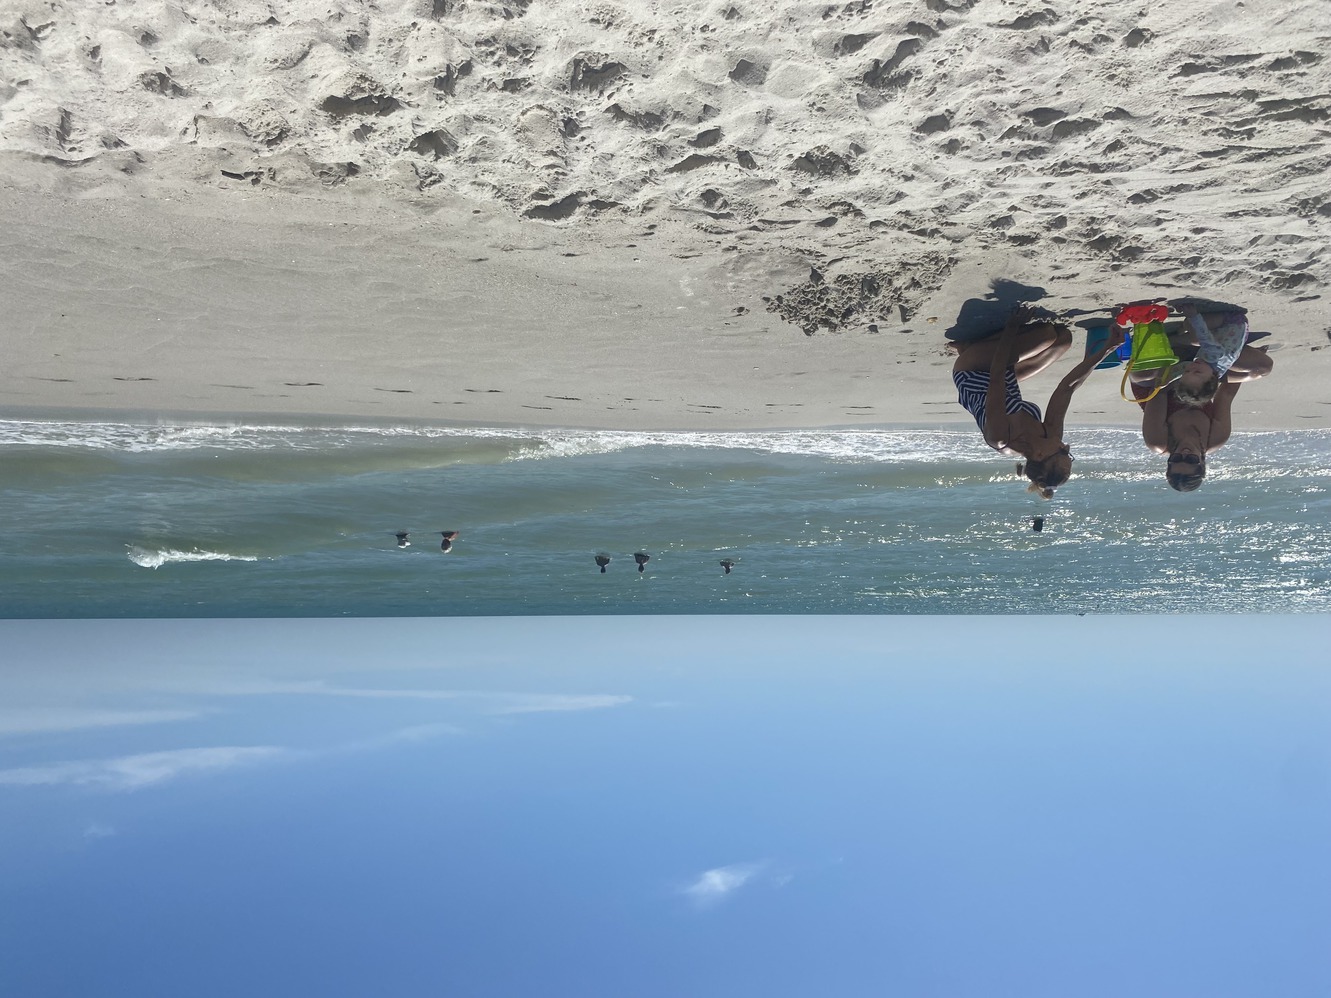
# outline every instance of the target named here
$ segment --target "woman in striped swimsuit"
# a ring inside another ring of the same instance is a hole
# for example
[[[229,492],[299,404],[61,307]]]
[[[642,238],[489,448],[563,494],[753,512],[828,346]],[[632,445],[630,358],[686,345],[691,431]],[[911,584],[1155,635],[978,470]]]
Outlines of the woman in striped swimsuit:
[[[1063,439],[1063,423],[1073,394],[1099,362],[1123,342],[1123,331],[1116,326],[1101,353],[1090,355],[1065,376],[1051,396],[1043,419],[1039,407],[1022,398],[1018,385],[1051,365],[1069,349],[1073,338],[1066,326],[1034,321],[1027,305],[1014,308],[1000,336],[964,345],[954,365],[953,376],[961,405],[974,416],[987,444],[1000,453],[1025,458],[1023,470],[1032,483],[1029,488],[1047,499],[1070,477],[1072,457]]]

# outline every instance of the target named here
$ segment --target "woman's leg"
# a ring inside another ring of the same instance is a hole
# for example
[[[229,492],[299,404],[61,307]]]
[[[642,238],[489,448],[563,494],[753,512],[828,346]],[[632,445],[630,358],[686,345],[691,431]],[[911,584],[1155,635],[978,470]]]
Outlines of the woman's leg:
[[[1053,340],[1043,349],[1021,357],[1015,366],[1015,373],[1018,381],[1026,380],[1048,367],[1067,352],[1072,343],[1072,333],[1067,327],[1046,323],[1044,327],[1053,333]]]
[[[1013,346],[1013,362],[1019,381],[1042,370],[1067,351],[1072,341],[1071,333],[1065,328],[1049,323],[1037,323],[1028,327],[1016,336]],[[966,344],[962,349],[953,367],[953,372],[990,370],[998,345],[998,336]]]

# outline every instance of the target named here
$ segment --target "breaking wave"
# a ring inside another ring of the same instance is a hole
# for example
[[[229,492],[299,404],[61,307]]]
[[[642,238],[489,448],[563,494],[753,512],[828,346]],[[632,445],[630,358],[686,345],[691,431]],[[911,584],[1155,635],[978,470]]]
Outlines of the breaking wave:
[[[170,549],[149,549],[131,545],[126,553],[129,560],[140,567],[156,569],[170,563],[212,561],[241,561],[252,562],[260,560],[255,556],[194,549],[189,551]]]

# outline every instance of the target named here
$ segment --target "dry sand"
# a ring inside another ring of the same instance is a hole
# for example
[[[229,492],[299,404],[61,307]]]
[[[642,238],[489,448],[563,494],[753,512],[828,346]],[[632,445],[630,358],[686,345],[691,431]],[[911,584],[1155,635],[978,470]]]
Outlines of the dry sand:
[[[1236,429],[1331,426],[1331,302],[1325,296],[1331,211],[1331,61],[1323,0],[1274,5],[1190,0],[1152,7],[1120,2],[1008,3],[997,0],[675,3],[278,0],[3,0],[0,18],[0,406],[8,413],[263,414],[629,428],[724,428],[971,422],[955,402],[943,334],[962,316],[968,332],[997,319],[1016,287],[1073,321],[1130,298],[1193,293],[1248,305],[1255,329],[1269,330],[1275,373],[1237,396]],[[1117,400],[1117,376],[1100,373],[1075,398],[1070,423],[1134,424],[1136,408]],[[1076,358],[1070,355],[1026,388],[1041,403]]]

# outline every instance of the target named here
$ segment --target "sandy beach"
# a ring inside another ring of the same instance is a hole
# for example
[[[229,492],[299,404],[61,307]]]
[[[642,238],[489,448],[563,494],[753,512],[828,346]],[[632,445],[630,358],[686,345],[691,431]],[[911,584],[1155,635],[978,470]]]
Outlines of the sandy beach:
[[[370,15],[358,4],[233,0],[81,6],[19,1],[0,27],[0,410],[235,419],[320,417],[636,429],[728,429],[971,422],[956,403],[944,333],[997,321],[1014,289],[1074,323],[1129,299],[1190,294],[1242,303],[1271,348],[1275,374],[1244,388],[1234,404],[1236,430],[1331,426],[1331,300],[1327,299],[1331,83],[1320,4],[1306,1],[1271,10],[1193,0],[1144,13],[1125,3],[1032,7],[987,0],[812,5],[394,2]],[[1076,395],[1069,424],[1131,425],[1137,409],[1119,400],[1117,373],[1101,372]],[[1042,405],[1081,346],[1025,388]]]

